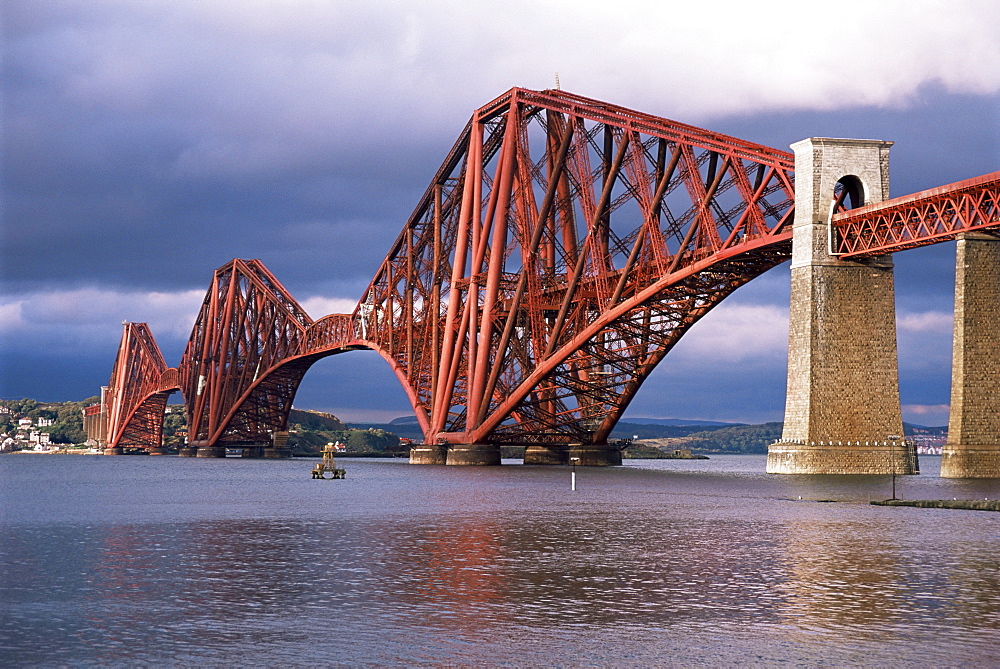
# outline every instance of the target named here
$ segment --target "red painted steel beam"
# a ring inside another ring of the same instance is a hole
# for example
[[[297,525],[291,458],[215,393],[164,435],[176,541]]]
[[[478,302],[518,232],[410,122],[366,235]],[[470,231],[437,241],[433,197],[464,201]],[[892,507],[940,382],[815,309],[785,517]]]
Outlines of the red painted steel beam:
[[[428,441],[602,441],[650,370],[685,329],[734,288],[788,257],[793,195],[791,154],[563,92],[513,89],[475,113],[354,311],[355,338],[383,354],[406,385]],[[346,346],[347,337],[330,346]]]
[[[105,396],[105,413],[107,417],[107,444],[109,448],[123,447],[153,449],[161,445],[163,415],[169,393],[179,390],[176,369],[168,367],[146,323],[125,323],[118,353]]]
[[[512,90],[476,111],[443,163],[352,314],[312,320],[259,261],[235,260],[216,271],[174,381],[183,389],[188,408],[190,442],[201,445],[259,442],[286,425],[291,401],[305,371],[320,357],[366,347],[382,354],[404,386],[428,441],[602,443],[649,372],[692,324],[737,287],[789,257],[793,200],[792,154],[561,91]]]
[[[180,382],[187,403],[189,444],[210,445],[266,442],[275,429],[284,429],[299,379],[275,375],[270,383],[259,383],[271,370],[282,369],[281,362],[301,353],[306,331],[313,321],[274,276],[257,260],[236,259],[217,270],[198,316],[179,369]]]
[[[993,232],[1000,230],[1000,172],[993,173],[847,211],[833,216],[832,221],[837,237],[836,245],[840,256],[844,258],[858,258],[876,256],[949,240],[961,233],[974,231]]]

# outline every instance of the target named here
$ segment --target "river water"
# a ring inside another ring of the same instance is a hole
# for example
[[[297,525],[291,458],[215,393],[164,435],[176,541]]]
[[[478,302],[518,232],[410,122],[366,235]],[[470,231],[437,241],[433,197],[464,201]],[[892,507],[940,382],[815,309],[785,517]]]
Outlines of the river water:
[[[509,466],[490,468],[411,466],[400,460],[338,459],[347,480],[311,480],[312,461],[224,460],[141,457],[11,455],[0,457],[0,660],[3,665],[421,665],[846,665],[1000,665],[1000,513],[872,506],[867,502],[891,496],[891,476],[777,476],[764,474],[765,456],[721,456],[705,461],[629,461],[621,468],[579,469],[574,493],[568,468]],[[897,496],[916,499],[999,497],[1000,481],[940,480],[937,458],[921,458],[922,475],[896,478]]]

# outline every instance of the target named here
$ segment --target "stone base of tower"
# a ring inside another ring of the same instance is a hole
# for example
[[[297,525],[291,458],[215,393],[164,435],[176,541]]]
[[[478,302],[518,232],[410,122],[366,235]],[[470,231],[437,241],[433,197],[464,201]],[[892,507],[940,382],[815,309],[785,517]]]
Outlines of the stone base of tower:
[[[446,464],[447,454],[447,446],[444,444],[413,444],[410,449],[409,464],[433,465],[442,465]]]
[[[183,447],[178,450],[178,457],[196,457],[197,453],[197,447]]]
[[[455,444],[448,446],[445,465],[475,466],[492,466],[501,464],[501,450],[499,445],[491,444]]]
[[[574,444],[569,447],[567,455],[570,464],[581,466],[622,466],[622,450],[618,447],[606,445],[590,445]]]
[[[969,445],[955,446],[946,444],[942,452],[940,477],[951,478],[1000,478],[1000,448],[996,445],[985,445],[981,446]]]
[[[104,455],[124,455],[124,447],[112,447],[104,449]]]
[[[789,442],[779,442],[769,445],[766,472],[774,474],[894,474],[903,475],[919,473],[919,465],[915,453],[911,448],[883,442],[876,442],[834,445],[828,444],[804,444]]]
[[[881,201],[888,192],[888,141],[812,138],[791,145],[795,153],[795,215],[792,248],[788,373],[785,414],[781,441],[769,447],[767,472],[789,474],[896,474],[917,473],[916,456],[904,445],[898,381],[893,263],[890,257],[842,260],[831,243],[837,236],[830,226],[831,202],[840,186],[850,207]]]
[[[535,465],[564,465],[587,466],[620,466],[622,462],[622,453],[619,447],[606,445],[582,444],[554,445],[533,444],[526,447],[524,457],[524,464]]]
[[[569,457],[566,445],[553,445],[531,444],[526,446],[522,462],[526,465],[564,465],[569,464]]]
[[[264,459],[286,459],[292,457],[292,453],[291,448],[287,446],[289,434],[288,430],[279,430],[272,433],[272,439],[270,444],[266,444],[262,454]]]

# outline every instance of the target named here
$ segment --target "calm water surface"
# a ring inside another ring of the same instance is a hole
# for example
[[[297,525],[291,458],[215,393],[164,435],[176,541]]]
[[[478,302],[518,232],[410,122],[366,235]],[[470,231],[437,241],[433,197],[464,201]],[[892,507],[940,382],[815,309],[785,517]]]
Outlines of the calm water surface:
[[[867,502],[890,496],[891,477],[765,476],[763,456],[720,456],[707,461],[632,461],[620,468],[578,469],[578,490],[571,493],[569,469],[538,467],[469,468],[414,466],[395,460],[337,460],[349,471],[346,481],[312,481],[310,460],[259,461],[134,457],[11,455],[0,457],[0,658],[3,665],[322,664],[605,665],[998,665],[1000,657],[1000,513],[872,507]],[[921,458],[922,476],[897,478],[897,495],[917,499],[1000,497],[1000,482],[938,479],[938,458]]]

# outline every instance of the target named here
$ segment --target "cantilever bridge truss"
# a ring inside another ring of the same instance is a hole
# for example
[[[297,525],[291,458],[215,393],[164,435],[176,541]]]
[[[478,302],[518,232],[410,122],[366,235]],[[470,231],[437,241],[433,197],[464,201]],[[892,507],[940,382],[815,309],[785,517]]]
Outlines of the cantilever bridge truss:
[[[235,260],[216,271],[178,369],[168,369],[144,325],[128,324],[143,335],[120,351],[111,383],[109,410],[109,445],[157,446],[164,393],[181,389],[188,409],[190,443],[211,446],[260,444],[285,427],[297,385],[311,365],[322,357],[361,348],[379,351],[406,390],[428,443],[602,444],[643,382],[689,327],[740,286],[790,257],[794,195],[792,154],[564,92],[514,89],[476,111],[433,179],[352,314],[332,314],[314,321],[258,260]],[[834,217],[843,255],[863,256],[936,241],[970,229],[993,230],[998,224],[998,173],[980,179],[961,201],[943,202],[956,194],[947,186],[928,210],[926,198],[912,195],[905,212],[882,208],[852,220],[848,211]]]

